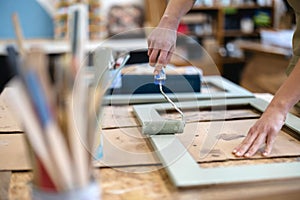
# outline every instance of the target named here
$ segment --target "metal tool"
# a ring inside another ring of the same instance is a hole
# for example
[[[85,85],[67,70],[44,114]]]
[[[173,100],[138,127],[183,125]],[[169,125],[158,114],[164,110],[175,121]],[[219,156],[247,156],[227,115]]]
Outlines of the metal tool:
[[[163,86],[165,83],[166,79],[166,75],[164,69],[160,69],[162,70],[158,74],[154,76],[154,84],[159,85],[159,88],[161,93],[168,102],[173,106],[176,111],[180,113],[182,120],[185,121],[185,118],[183,113],[171,99],[167,96],[163,90]]]

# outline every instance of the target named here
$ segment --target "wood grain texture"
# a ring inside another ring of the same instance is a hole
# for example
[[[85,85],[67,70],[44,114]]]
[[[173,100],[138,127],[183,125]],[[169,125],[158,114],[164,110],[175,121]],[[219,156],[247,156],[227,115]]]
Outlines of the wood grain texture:
[[[192,123],[187,123],[184,132],[184,133],[177,136],[190,153],[195,160],[200,163],[213,162],[218,161],[218,162],[230,160],[239,160],[244,158],[237,158],[231,153],[234,147],[240,143],[246,135],[250,127],[255,123],[257,119],[251,119],[247,120],[219,121],[208,122]],[[140,127],[134,127],[130,128],[110,129],[103,131],[104,147],[103,145],[104,157],[100,162],[96,162],[95,166],[101,167],[106,166],[122,166],[159,164],[152,147],[148,143],[144,135],[140,134]],[[290,157],[292,158],[300,156],[300,142],[295,139],[281,130],[275,142],[273,151],[270,156],[271,158]],[[252,159],[263,159],[259,151]]]
[[[22,128],[20,126],[17,122],[13,113],[15,113],[16,111],[13,112],[13,109],[8,106],[7,102],[3,99],[3,95],[1,95],[0,98],[0,134],[3,133],[18,133],[23,132]]]
[[[0,170],[26,170],[31,169],[31,163],[29,157],[28,151],[28,147],[25,141],[25,138],[24,134],[0,134],[0,161],[1,159],[0,166]]]
[[[196,199],[207,200],[215,200],[213,199],[223,200],[240,199],[241,197],[246,200],[255,199],[273,199],[277,200],[281,199],[298,200],[300,193],[300,179],[293,179],[277,181],[237,184],[215,185],[207,187],[197,187],[184,189],[176,188],[170,182],[167,175],[163,169],[154,171],[152,167],[143,167],[145,172],[143,173],[137,173],[137,167],[131,167],[129,168],[104,168],[95,170],[95,175],[100,184],[102,192],[102,200],[114,200],[139,199],[154,200],[158,199],[171,200],[177,199],[184,200]],[[10,199],[19,199],[30,200],[30,184],[32,177],[32,172],[16,172],[12,174],[9,195]]]
[[[228,110],[198,110],[197,109],[191,110],[181,110],[184,112],[186,123],[208,121],[236,119],[249,118],[259,118],[260,114],[250,109],[244,109],[240,109]],[[101,122],[103,130],[104,129],[122,128],[129,127],[141,127],[136,117],[133,112],[133,106],[105,106],[103,112],[103,117]],[[180,115],[176,111],[170,112],[161,113],[162,117],[170,119],[181,119]]]
[[[241,142],[246,135],[249,128],[254,124],[257,119],[251,119],[247,120],[218,121],[208,122],[187,123],[183,134],[178,135],[179,139],[188,150],[197,162],[202,163],[217,161],[236,160],[240,159],[231,154],[232,149]],[[160,163],[145,136],[141,134],[140,127],[129,127],[131,128],[108,129],[102,131],[103,137],[103,149],[104,155],[102,160],[94,163],[96,167],[105,167],[151,165],[155,165]],[[31,169],[27,148],[24,142],[24,134],[2,134],[0,137],[0,158],[6,162],[0,162],[0,169],[5,170],[26,170]],[[292,158],[300,156],[300,142],[285,133],[282,130],[276,139],[273,151],[270,157],[274,158],[281,157],[290,157]],[[252,159],[262,159],[261,153],[257,153]]]
[[[135,127],[140,126],[136,118],[133,113],[133,109],[132,106],[104,106],[103,111],[103,117],[101,122],[102,126],[103,129],[129,127]]]
[[[0,199],[3,200],[7,200],[10,198],[8,197],[9,191],[10,181],[11,175],[11,171],[0,171]]]
[[[13,172],[11,176],[9,191],[9,199],[15,200],[19,199],[26,200],[30,200],[31,198],[30,184],[32,180],[33,176],[32,172]]]

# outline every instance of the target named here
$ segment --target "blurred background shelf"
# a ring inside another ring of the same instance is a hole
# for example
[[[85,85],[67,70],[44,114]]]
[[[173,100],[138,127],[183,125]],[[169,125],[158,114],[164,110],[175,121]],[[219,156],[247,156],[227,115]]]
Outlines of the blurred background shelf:
[[[228,50],[226,44],[231,43],[237,39],[259,39],[260,35],[260,28],[272,28],[274,24],[274,1],[269,5],[260,6],[256,1],[252,1],[251,5],[245,3],[238,5],[230,5],[226,6],[218,5],[208,6],[196,4],[191,10],[183,19],[181,23],[186,25],[192,30],[185,33],[199,38],[198,39],[201,44],[204,37],[210,37],[216,40],[217,49],[222,49],[223,53]],[[243,62],[245,59],[228,58],[228,52],[225,54],[226,58],[218,52],[209,52],[217,54],[217,60],[215,61],[221,73],[223,73],[224,65],[232,63]]]

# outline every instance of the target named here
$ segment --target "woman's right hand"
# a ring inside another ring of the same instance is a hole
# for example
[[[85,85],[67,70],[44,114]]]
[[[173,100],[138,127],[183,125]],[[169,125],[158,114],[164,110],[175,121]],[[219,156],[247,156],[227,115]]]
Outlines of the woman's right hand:
[[[177,21],[172,22],[172,19],[168,18],[168,16],[164,16],[164,19],[161,21],[159,26],[154,29],[151,33],[148,38],[148,49],[149,63],[150,65],[155,67],[154,74],[158,74],[162,68],[168,64],[175,49],[177,36]],[[171,26],[173,22],[175,25]]]
[[[262,145],[266,144],[263,154],[263,156],[267,156],[271,153],[275,139],[285,122],[286,114],[276,109],[277,108],[273,109],[269,107],[266,112],[262,114],[261,118],[251,127],[246,137],[241,144],[236,147],[233,151],[234,154],[239,157],[243,156],[248,157],[252,156],[260,149]]]

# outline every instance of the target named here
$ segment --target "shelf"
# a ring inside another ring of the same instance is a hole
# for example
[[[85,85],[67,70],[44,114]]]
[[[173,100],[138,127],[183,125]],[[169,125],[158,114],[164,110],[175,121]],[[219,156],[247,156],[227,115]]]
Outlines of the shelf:
[[[231,57],[221,57],[222,62],[223,64],[227,64],[240,63],[245,62],[245,58],[243,57],[239,58]]]
[[[211,10],[232,9],[270,9],[274,8],[271,6],[267,6],[251,5],[231,5],[229,6],[195,6],[191,9],[194,10],[204,10],[202,11],[209,10],[207,11]]]
[[[207,21],[208,17],[204,14],[199,13],[197,14],[189,14],[182,17],[181,22],[182,23],[188,24],[192,24],[205,23]]]
[[[195,6],[190,10],[209,10],[214,11],[212,10],[216,11],[220,9],[220,7],[218,6]]]
[[[244,10],[251,9],[272,9],[272,6],[267,6],[251,5],[243,5],[241,6],[231,6],[221,7],[224,9],[228,8],[231,9],[246,9]]]
[[[199,34],[192,32],[188,32],[184,34],[188,35],[193,36],[201,38],[208,37],[216,37],[216,34],[212,33],[213,34]]]
[[[257,41],[240,41],[236,44],[243,50],[250,51],[254,51],[262,53],[272,54],[286,57],[290,57],[292,54],[292,49],[285,48],[267,44]]]
[[[200,34],[193,33],[194,29],[190,29],[190,30],[187,34],[197,37],[201,38],[210,37],[214,37],[218,46],[225,46],[229,40],[240,39],[257,39],[260,35],[259,28],[253,27],[253,32],[248,33],[238,29],[240,26],[239,21],[248,15],[251,18],[256,15],[256,11],[262,10],[267,11],[271,19],[271,26],[275,25],[274,24],[274,0],[271,5],[261,6],[256,3],[250,4],[235,5],[223,6],[219,4],[215,4],[212,6],[194,5],[190,12],[188,13],[189,17],[185,18],[186,21],[193,25],[197,25],[197,23],[201,25],[203,24],[204,19],[196,14],[202,14],[210,16],[210,21],[204,23],[212,23],[212,34]],[[221,69],[223,64],[236,64],[240,63],[245,62],[244,58],[224,57],[218,57],[218,65]],[[231,24],[230,21],[231,19],[236,24]],[[224,28],[233,28],[228,30]],[[201,33],[200,31],[196,33]]]
[[[233,37],[248,36],[259,36],[259,32],[257,31],[255,31],[251,33],[247,33],[243,32],[240,30],[225,30],[224,33],[224,37]]]

